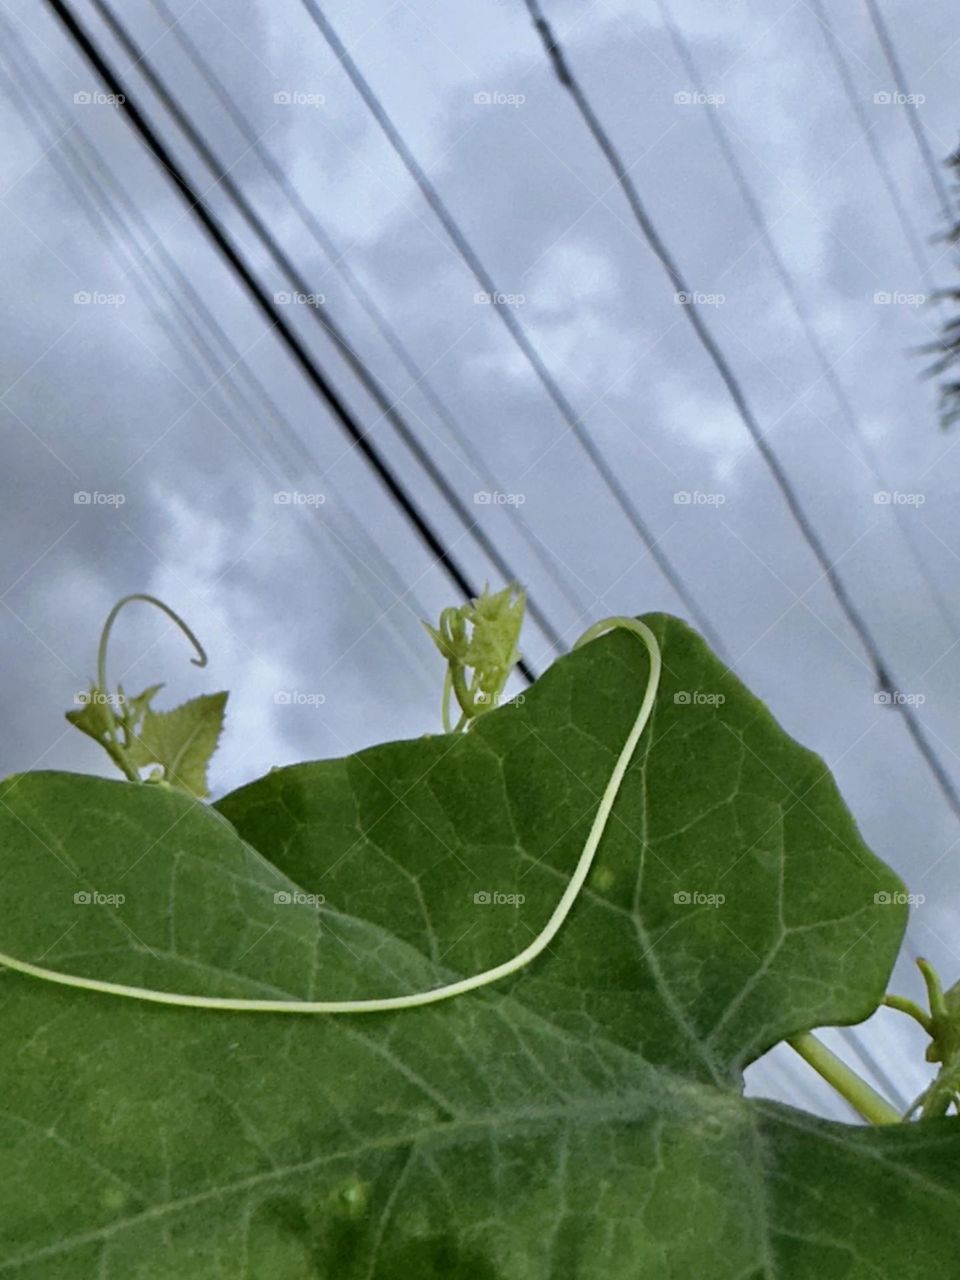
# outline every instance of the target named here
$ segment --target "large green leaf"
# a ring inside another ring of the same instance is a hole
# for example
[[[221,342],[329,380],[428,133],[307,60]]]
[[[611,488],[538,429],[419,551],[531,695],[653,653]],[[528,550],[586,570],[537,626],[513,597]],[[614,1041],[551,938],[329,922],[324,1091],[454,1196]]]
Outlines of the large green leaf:
[[[390,1014],[297,1016],[183,1010],[74,990],[7,971],[0,980],[4,1052],[0,1066],[0,1273],[30,1280],[141,1280],[462,1277],[477,1280],[914,1276],[949,1273],[959,1246],[960,1164],[953,1120],[868,1130],[741,1098],[741,1067],[788,1033],[868,1016],[884,990],[904,925],[898,880],[866,850],[821,761],[795,745],[682,624],[658,617],[666,673],[653,720],[625,782],[584,895],[547,953],[510,981],[442,1004]],[[0,789],[0,951],[68,972],[170,990],[297,999],[403,994],[491,966],[529,943],[561,893],[646,683],[646,655],[634,638],[618,633],[563,659],[517,704],[483,717],[468,735],[390,744],[350,758],[277,771],[210,808],[172,790],[56,774],[17,775]],[[475,895],[524,896],[524,903],[475,901]]]

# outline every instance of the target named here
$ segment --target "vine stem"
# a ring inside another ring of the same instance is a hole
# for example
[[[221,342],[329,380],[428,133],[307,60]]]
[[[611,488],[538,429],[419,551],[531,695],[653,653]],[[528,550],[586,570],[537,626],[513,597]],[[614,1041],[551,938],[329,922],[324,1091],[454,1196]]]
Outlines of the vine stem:
[[[150,989],[52,970],[0,953],[0,966],[62,985],[156,1003],[220,1010],[314,1014],[380,1012],[428,1005],[489,985],[524,968],[547,948],[568,916],[586,880],[622,784],[654,707],[662,668],[661,648],[653,632],[642,620],[615,615],[590,627],[574,645],[575,650],[612,630],[623,629],[644,643],[649,659],[647,685],[633,725],[618,756],[600,802],[572,877],[543,929],[520,953],[488,970],[448,984],[407,995],[353,1000],[313,1001],[240,998],[196,995]],[[106,635],[119,607],[126,601],[119,602],[107,622]],[[147,599],[156,604],[152,597],[136,596],[125,599]],[[105,648],[105,640],[101,646],[101,667]]]
[[[809,1032],[788,1039],[787,1043],[866,1120],[873,1124],[892,1124],[901,1122],[901,1117],[893,1106],[819,1040]]]

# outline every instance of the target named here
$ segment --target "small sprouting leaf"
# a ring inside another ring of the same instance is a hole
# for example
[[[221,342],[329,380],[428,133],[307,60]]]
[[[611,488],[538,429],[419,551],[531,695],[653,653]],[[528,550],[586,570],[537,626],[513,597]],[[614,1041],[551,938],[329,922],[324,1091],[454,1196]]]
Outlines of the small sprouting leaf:
[[[207,767],[220,739],[228,695],[226,691],[197,697],[169,711],[157,712],[148,706],[127,754],[136,770],[151,764],[162,766],[164,782],[200,798],[208,796]]]
[[[242,1276],[282,1279],[659,1280],[920,1280],[956,1274],[960,1240],[960,1129],[951,1117],[870,1128],[830,1122],[742,1094],[744,1067],[785,1036],[870,1015],[885,989],[906,921],[903,886],[866,848],[823,762],[792,741],[728,669],[680,621],[650,616],[665,663],[652,726],[626,776],[587,885],[552,947],[520,973],[485,991],[399,1013],[298,1017],[183,1009],[75,990],[13,972],[0,973],[5,1051],[0,1057],[0,1270],[3,1280],[190,1280]],[[247,998],[364,998],[423,990],[514,956],[547,921],[570,877],[649,675],[643,647],[621,632],[595,640],[556,662],[516,706],[481,716],[469,734],[384,744],[349,758],[284,767],[206,807],[173,790],[60,774],[27,774],[0,784],[0,952],[67,973],[171,992]]]
[[[95,686],[91,686],[78,708],[65,713],[67,720],[82,732],[104,746],[115,725],[113,710],[104,694]]]
[[[141,694],[128,698],[124,693],[122,686],[117,686],[126,709],[130,721],[133,725],[137,725],[149,707],[153,699],[164,687],[163,682],[147,687]]]

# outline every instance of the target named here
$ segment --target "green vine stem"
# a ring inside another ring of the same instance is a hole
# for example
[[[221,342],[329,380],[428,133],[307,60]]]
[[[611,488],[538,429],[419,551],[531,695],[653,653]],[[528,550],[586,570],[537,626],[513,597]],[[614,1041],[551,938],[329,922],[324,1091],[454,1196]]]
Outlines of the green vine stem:
[[[893,1106],[812,1034],[804,1033],[788,1039],[787,1043],[866,1120],[873,1124],[892,1124],[901,1122],[901,1117]]]
[[[51,970],[0,952],[0,966],[58,984],[156,1003],[210,1009],[261,1012],[343,1014],[387,1011],[422,1006],[480,989],[523,969],[547,949],[563,925],[583,889],[607,826],[622,784],[651,715],[657,695],[662,667],[661,650],[656,636],[642,620],[615,615],[593,625],[577,640],[576,649],[615,629],[625,630],[645,646],[649,661],[647,683],[633,724],[617,757],[571,878],[542,929],[519,953],[489,969],[449,983],[406,995],[352,1000],[305,1000],[257,999],[198,995],[150,989]]]

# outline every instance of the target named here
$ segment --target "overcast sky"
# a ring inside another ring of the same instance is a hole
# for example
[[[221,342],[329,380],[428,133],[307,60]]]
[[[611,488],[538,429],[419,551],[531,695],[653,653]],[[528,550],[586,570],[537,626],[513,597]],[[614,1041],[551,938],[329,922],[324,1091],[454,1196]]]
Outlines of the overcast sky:
[[[911,924],[912,945],[954,979],[960,862],[956,824],[896,712],[881,706],[863,652],[572,101],[553,74],[522,0],[331,1],[324,9],[504,295],[496,305],[476,300],[480,289],[298,0],[125,0],[122,19],[248,198],[567,643],[606,613],[684,610],[497,314],[508,306],[716,632],[736,670],[792,734],[827,757],[868,841],[926,900]],[[211,777],[219,794],[280,764],[437,729],[442,665],[417,622],[456,600],[455,589],[345,438],[44,3],[13,0],[0,7],[0,227],[6,276],[0,320],[3,712],[0,772],[39,767],[108,772],[105,759],[61,718],[92,674],[100,624],[119,595],[149,590],[183,612],[211,654],[201,673],[161,615],[131,608],[116,631],[110,669],[129,689],[165,678],[171,698],[228,687],[230,719]],[[924,724],[950,776],[960,785],[960,437],[939,430],[936,393],[913,349],[933,339],[943,314],[921,298],[956,279],[940,201],[909,116],[939,162],[957,146],[960,34],[949,4],[879,0],[913,99],[903,102],[864,3],[827,6],[837,43],[830,49],[814,2],[546,1],[543,6],[829,554]],[[228,201],[86,0],[76,8],[296,328],[475,581],[501,581]],[[919,1048],[903,1018],[879,1014],[865,1040],[910,1095],[923,1085]],[[408,350],[406,367],[352,293],[343,265],[359,280]],[[263,164],[279,164],[334,249],[332,261]],[[178,37],[192,42],[243,118],[238,128]],[[524,650],[537,671],[551,661],[550,641],[530,623]],[[764,1063],[757,1087],[774,1092],[807,1075]],[[906,960],[897,989],[917,991]]]

